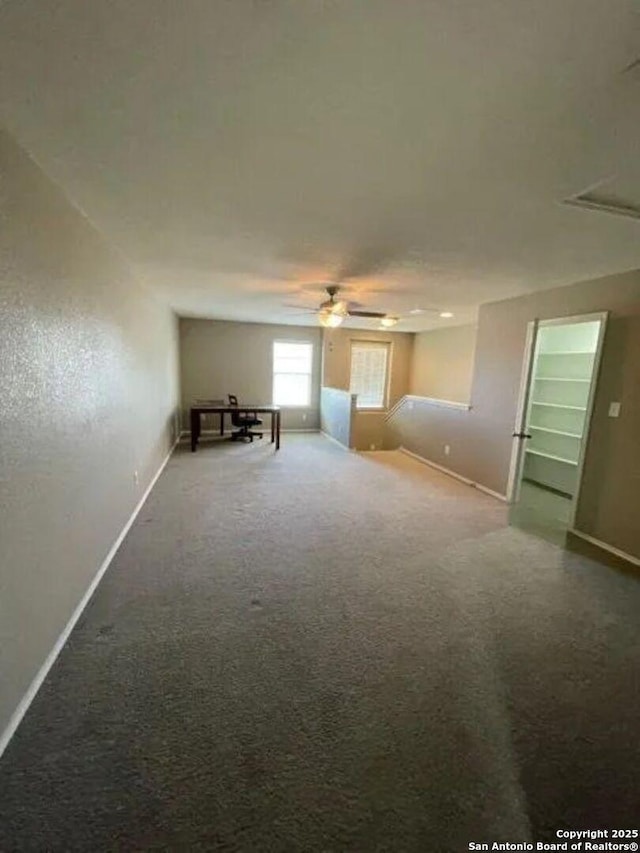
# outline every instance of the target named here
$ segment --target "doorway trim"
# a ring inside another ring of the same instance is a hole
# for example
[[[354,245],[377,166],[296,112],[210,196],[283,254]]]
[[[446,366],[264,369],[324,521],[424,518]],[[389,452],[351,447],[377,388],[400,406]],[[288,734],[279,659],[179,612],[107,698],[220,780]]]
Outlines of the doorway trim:
[[[609,312],[604,311],[544,319],[536,318],[528,323],[523,358],[520,387],[517,405],[507,490],[507,503],[516,504],[519,496],[521,477],[521,468],[524,457],[524,441],[514,435],[524,431],[528,414],[530,390],[537,344],[538,332],[541,327],[599,321],[600,325],[594,358],[592,376],[586,407],[583,436],[581,442],[576,475],[576,487],[573,495],[568,530],[574,528],[581,489],[586,451],[589,441],[596,389],[598,385],[603,347]]]
[[[528,402],[530,391],[530,386],[534,368],[534,356],[536,348],[539,320],[536,318],[527,324],[526,336],[523,357],[519,390],[513,434],[509,474],[506,493],[507,502],[511,504],[516,503],[519,498],[521,479],[521,470],[524,463],[524,451],[520,439],[516,437],[515,433],[521,433],[524,429],[529,407]]]
[[[585,428],[579,454],[576,481],[576,487],[572,503],[571,514],[569,522],[569,529],[574,528],[582,485],[584,464],[590,435],[593,411],[595,399],[595,394],[599,380],[602,352],[609,314],[608,310],[583,316],[593,320],[601,320],[594,360],[592,376],[587,403],[585,417]]]

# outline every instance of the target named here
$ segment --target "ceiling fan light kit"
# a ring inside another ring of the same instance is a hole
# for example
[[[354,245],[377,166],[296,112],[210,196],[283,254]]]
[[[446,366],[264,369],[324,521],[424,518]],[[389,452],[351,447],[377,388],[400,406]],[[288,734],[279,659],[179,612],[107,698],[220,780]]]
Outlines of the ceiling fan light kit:
[[[336,283],[325,287],[329,298],[321,303],[316,309],[310,309],[311,313],[316,313],[320,325],[326,328],[338,328],[348,317],[354,317],[378,320],[380,329],[385,330],[393,328],[402,318],[398,316],[379,311],[362,310],[364,306],[357,302],[343,300],[336,298],[341,288]],[[439,314],[441,318],[448,319],[454,316],[452,312],[435,309],[414,308],[408,313],[413,315],[431,312]]]
[[[318,313],[318,318],[321,325],[326,328],[336,328],[341,325],[345,317],[345,314],[335,312],[330,309],[324,309]]]
[[[399,318],[392,318],[383,312],[358,310],[359,304],[336,299],[339,289],[339,285],[331,285],[326,287],[329,299],[321,303],[316,311],[320,325],[327,328],[337,328],[347,317],[358,317],[378,319],[388,328],[396,324]]]
[[[331,311],[331,313],[346,317],[349,313],[348,303],[343,300],[338,300],[329,304],[325,303],[327,309]]]
[[[389,316],[385,316],[380,319],[381,326],[385,328],[390,328],[396,325],[399,321],[398,317]]]

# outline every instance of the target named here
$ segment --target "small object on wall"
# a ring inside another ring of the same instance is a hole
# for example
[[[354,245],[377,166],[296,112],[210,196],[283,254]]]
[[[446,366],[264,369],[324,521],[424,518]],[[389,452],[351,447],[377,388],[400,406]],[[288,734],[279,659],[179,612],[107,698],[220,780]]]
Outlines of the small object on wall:
[[[608,416],[612,418],[618,418],[620,414],[620,410],[621,406],[620,402],[611,402],[609,408],[608,412]]]

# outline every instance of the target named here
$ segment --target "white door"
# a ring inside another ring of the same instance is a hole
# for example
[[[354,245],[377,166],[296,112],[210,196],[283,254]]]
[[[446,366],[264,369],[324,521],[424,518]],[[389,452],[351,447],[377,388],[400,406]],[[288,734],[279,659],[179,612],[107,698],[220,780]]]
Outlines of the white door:
[[[519,397],[514,427],[509,479],[507,489],[507,498],[510,503],[515,503],[519,500],[522,477],[524,467],[526,443],[529,435],[526,428],[529,414],[532,378],[534,368],[539,322],[536,318],[528,324],[523,359]]]

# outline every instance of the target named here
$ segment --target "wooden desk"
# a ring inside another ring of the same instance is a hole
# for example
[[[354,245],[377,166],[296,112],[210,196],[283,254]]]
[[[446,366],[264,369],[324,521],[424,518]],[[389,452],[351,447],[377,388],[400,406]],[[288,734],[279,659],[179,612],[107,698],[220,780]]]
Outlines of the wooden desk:
[[[228,405],[198,405],[190,408],[190,420],[191,450],[195,453],[201,432],[201,414],[220,414],[220,435],[224,435],[224,414],[241,413],[271,414],[271,443],[275,443],[275,450],[279,450],[280,446],[281,420],[281,410],[279,406],[269,405],[241,405],[232,407]]]

